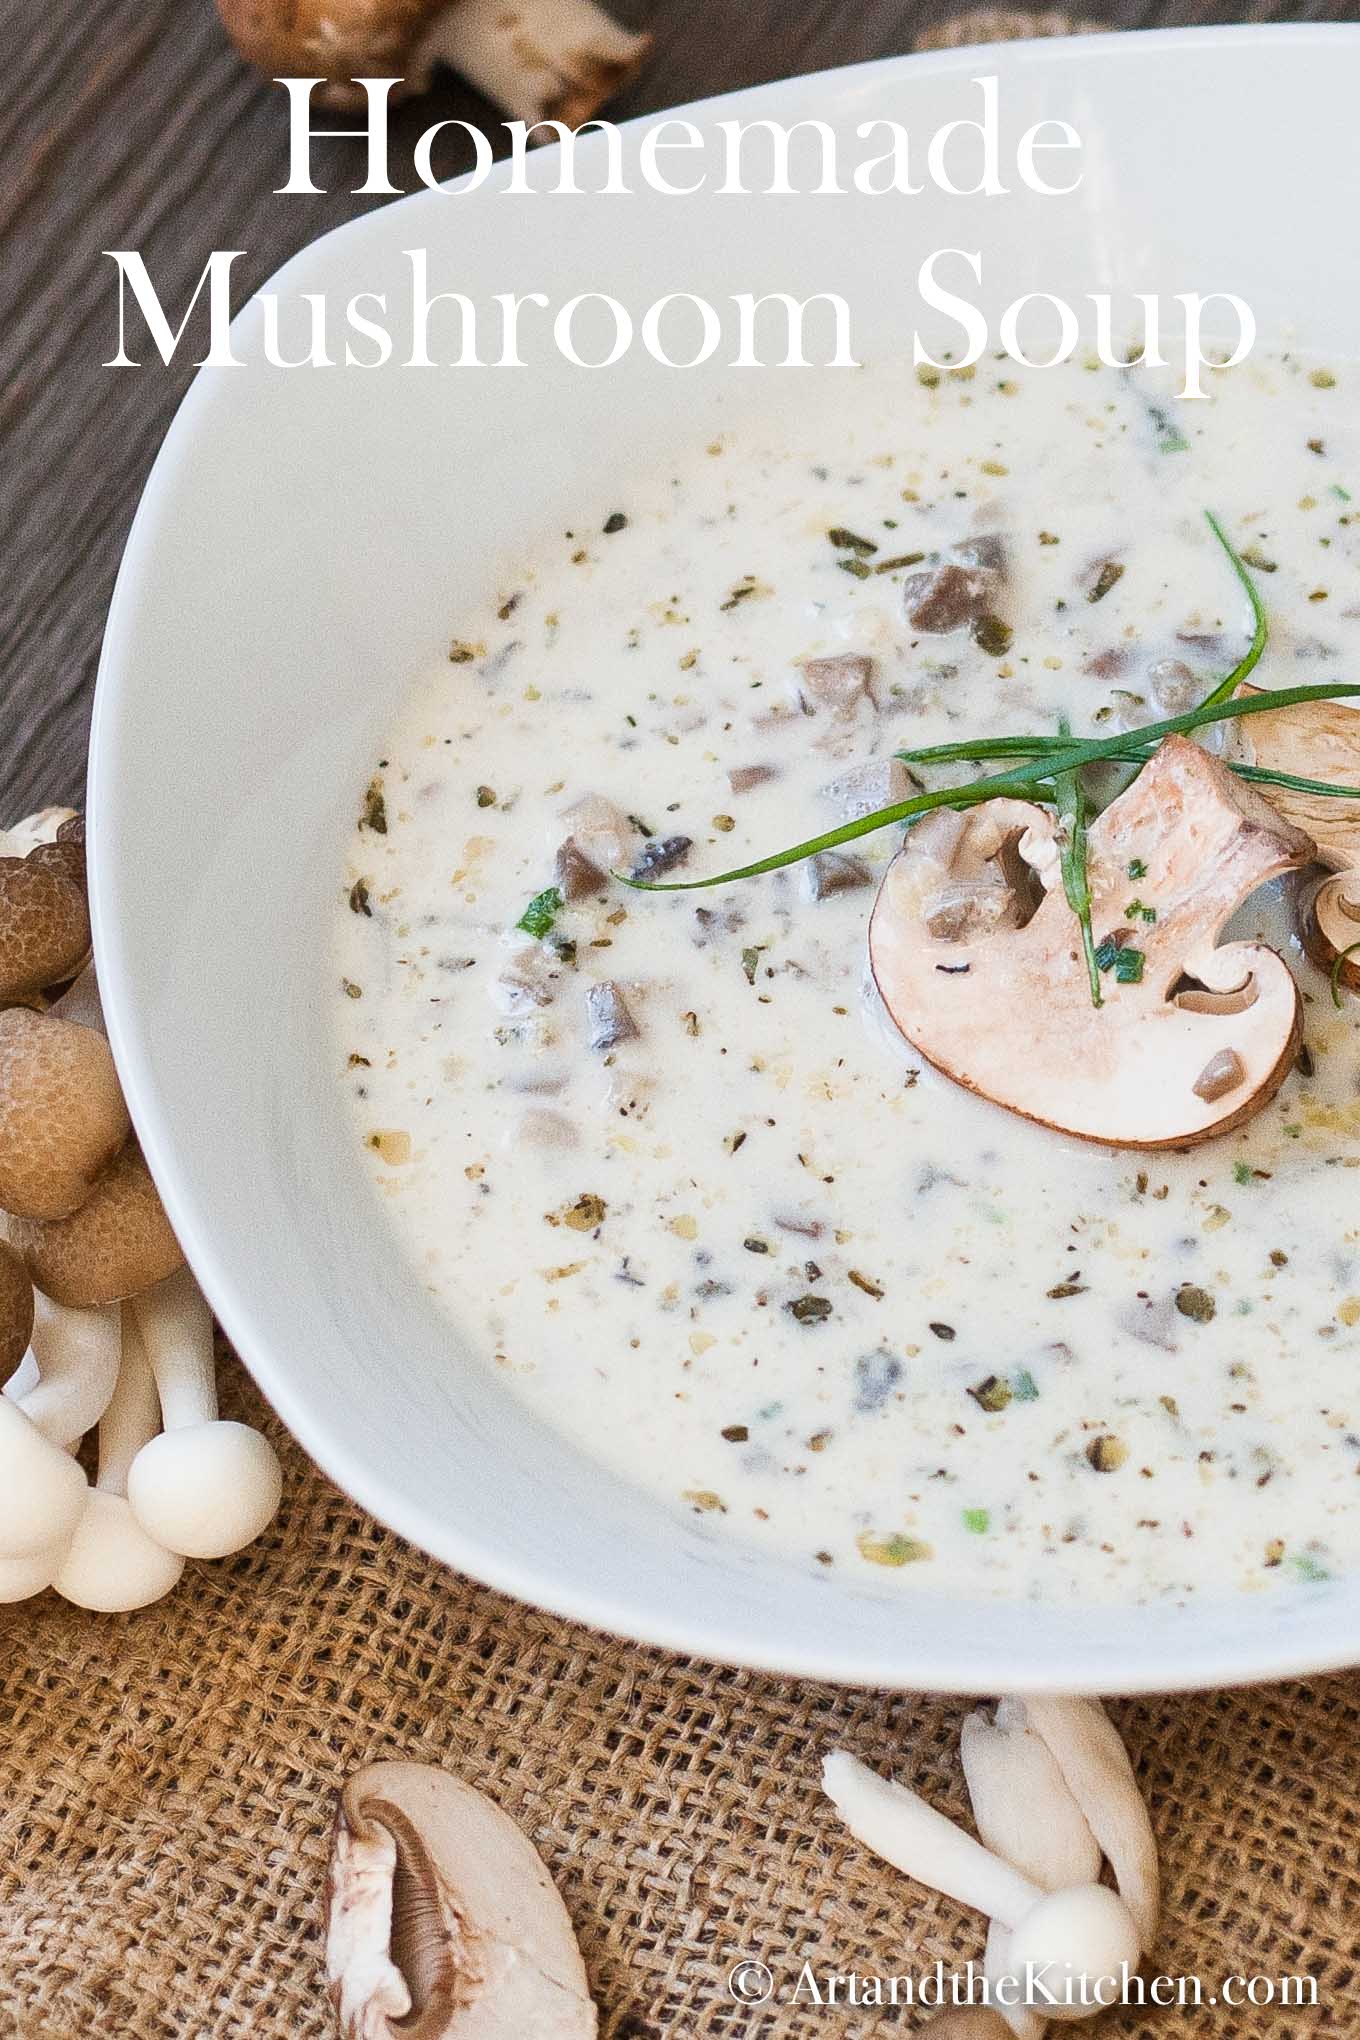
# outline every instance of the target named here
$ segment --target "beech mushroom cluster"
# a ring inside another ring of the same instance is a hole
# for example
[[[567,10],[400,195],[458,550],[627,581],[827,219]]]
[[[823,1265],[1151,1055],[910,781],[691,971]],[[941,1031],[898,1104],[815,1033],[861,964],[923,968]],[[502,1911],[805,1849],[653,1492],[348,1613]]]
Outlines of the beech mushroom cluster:
[[[277,1509],[281,1484],[278,1462],[268,1442],[249,1427],[217,1421],[211,1316],[193,1281],[138,1146],[106,1038],[89,949],[82,820],[54,809],[0,833],[0,1601],[17,1601],[51,1586],[79,1606],[110,1611],[141,1607],[171,1590],[187,1557],[223,1557],[256,1538]],[[97,1426],[99,1467],[93,1487],[75,1454]]]
[[[1302,1000],[1282,957],[1260,942],[1217,943],[1223,927],[1240,903],[1270,878],[1309,863],[1318,853],[1314,837],[1188,738],[1170,736],[1135,780],[1090,826],[1087,841],[1089,883],[1104,1003],[1094,1006],[1078,926],[1061,885],[1059,824],[1051,810],[1020,800],[998,799],[915,826],[883,879],[869,929],[870,964],[883,1004],[905,1038],[954,1081],[1021,1115],[1091,1141],[1144,1149],[1186,1146],[1225,1132],[1258,1112],[1276,1092],[1298,1054]],[[1007,1025],[1015,1014],[1043,1014],[1044,1027],[1018,1052]]]
[[[942,2040],[1015,2035],[1017,2040],[1041,2040],[1049,2022],[1084,2020],[1110,2004],[1156,1941],[1160,1910],[1159,1871],[1150,1822],[1123,1743],[1098,1700],[1048,1697],[1000,1700],[993,1717],[978,1710],[964,1722],[960,1751],[980,1841],[901,1785],[885,1780],[845,1752],[833,1752],[823,1762],[823,1787],[853,1835],[905,1874],[989,1916],[986,1953],[987,2005],[946,2012],[928,2026]],[[1117,1889],[1098,1881],[1107,1862]]]
[[[340,1794],[330,1862],[326,1971],[342,2040],[580,2040],[596,2035],[597,2016],[568,1914],[538,1854],[513,1821],[489,1799],[442,1770],[406,1761],[371,1764],[351,1777]]]
[[[217,0],[221,18],[242,56],[271,76],[317,77],[326,80],[326,99],[341,107],[363,99],[359,79],[400,76],[409,91],[424,91],[436,65],[445,64],[495,104],[530,125],[553,118],[575,127],[586,120],[639,69],[651,46],[651,37],[624,28],[591,0]]]

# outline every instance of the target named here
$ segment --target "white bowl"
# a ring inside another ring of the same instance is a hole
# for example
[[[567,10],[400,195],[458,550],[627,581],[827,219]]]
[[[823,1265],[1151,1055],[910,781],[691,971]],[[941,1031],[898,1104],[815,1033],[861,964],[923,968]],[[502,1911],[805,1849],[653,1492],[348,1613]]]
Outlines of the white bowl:
[[[130,537],[105,638],[89,786],[97,955],[112,1037],[138,1129],[185,1249],[229,1335],[285,1421],[326,1471],[380,1518],[454,1568],[592,1625],[723,1660],[893,1688],[1156,1690],[1298,1673],[1353,1661],[1360,1580],[1274,1597],[1201,1598],[1189,1606],[1060,1608],[854,1588],[838,1575],[813,1578],[722,1542],[590,1466],[518,1404],[456,1336],[405,1269],[363,1168],[338,1089],[331,1027],[332,927],[342,850],[378,739],[405,687],[445,646],[462,600],[486,589],[502,557],[600,497],[600,481],[691,442],[738,406],[798,401],[798,373],[669,372],[636,352],[607,373],[572,367],[539,345],[530,370],[217,370],[201,373],[165,441]],[[686,109],[694,117],[824,118],[850,143],[856,123],[894,117],[922,135],[976,106],[971,77],[998,75],[1007,129],[1066,117],[1086,138],[1088,177],[1078,198],[587,196],[501,193],[425,192],[360,219],[305,250],[274,282],[286,293],[400,289],[406,248],[429,246],[433,277],[485,301],[495,290],[610,291],[639,309],[667,291],[839,290],[854,306],[861,355],[901,346],[917,319],[913,280],[920,257],[938,245],[984,251],[983,303],[997,308],[1024,290],[1238,290],[1270,339],[1287,325],[1322,348],[1353,344],[1357,271],[1347,224],[1360,215],[1352,100],[1360,30],[1312,26],[1092,37],[886,61]],[[258,305],[240,317],[237,344],[257,354]]]

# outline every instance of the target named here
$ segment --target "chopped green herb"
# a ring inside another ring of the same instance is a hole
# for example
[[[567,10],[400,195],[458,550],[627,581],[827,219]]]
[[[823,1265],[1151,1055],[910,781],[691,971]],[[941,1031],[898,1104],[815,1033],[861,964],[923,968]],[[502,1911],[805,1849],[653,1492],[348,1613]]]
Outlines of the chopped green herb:
[[[1078,773],[1072,771],[1058,774],[1053,779],[1054,800],[1062,823],[1060,846],[1060,865],[1065,894],[1069,905],[1078,922],[1093,1006],[1099,1007],[1103,1004],[1091,923],[1091,900],[1087,853],[1087,804]],[[1070,733],[1065,718],[1060,724],[1060,735],[1066,738]]]
[[[871,555],[879,550],[878,543],[844,527],[831,527],[827,533],[827,537],[832,546],[840,550],[848,550],[864,556]]]
[[[1013,1398],[1012,1386],[1003,1378],[991,1374],[980,1383],[968,1389],[968,1393],[984,1411],[994,1414],[1006,1410]]]
[[[875,564],[873,571],[877,574],[886,573],[918,564],[925,559],[925,553],[921,551],[914,551],[888,558]]]
[[[1087,600],[1091,603],[1098,603],[1109,593],[1123,576],[1125,569],[1122,563],[1108,559],[1101,567],[1093,587],[1088,591]]]
[[[550,886],[531,899],[515,925],[520,930],[538,939],[545,937],[551,929],[556,916],[563,906],[563,897],[558,887]]]
[[[1094,958],[1097,968],[1104,973],[1113,969],[1117,983],[1136,983],[1141,981],[1145,962],[1145,952],[1118,944],[1113,937],[1106,937],[1095,951]]]
[[[759,962],[760,952],[759,947],[747,947],[742,950],[741,954],[742,968],[748,984],[753,986]]]
[[[1240,1186],[1248,1185],[1254,1180],[1256,1172],[1251,1164],[1238,1159],[1233,1166],[1234,1181]]]
[[[1012,1378],[1011,1383],[1015,1400],[1022,1402],[1029,1402],[1039,1399],[1038,1386],[1029,1370],[1021,1368]]]
[[[1134,858],[1127,864],[1127,876],[1131,879],[1141,879],[1147,875],[1147,864],[1140,858]]]
[[[1156,909],[1148,906],[1137,897],[1126,904],[1124,911],[1126,917],[1130,919],[1140,919],[1148,924],[1156,923],[1157,917]]]
[[[851,557],[844,557],[835,562],[839,568],[856,578],[861,580],[869,578],[872,570],[862,559]]]
[[[972,1507],[962,1509],[962,1519],[965,1529],[974,1535],[984,1535],[990,1530],[990,1512],[985,1508]]]
[[[1349,503],[1352,499],[1351,493],[1339,483],[1330,485],[1331,492],[1335,497],[1344,502]]]
[[[1311,1555],[1305,1552],[1294,1556],[1291,1562],[1294,1570],[1300,1580],[1309,1584],[1320,1584],[1329,1581],[1332,1576],[1328,1569]]]

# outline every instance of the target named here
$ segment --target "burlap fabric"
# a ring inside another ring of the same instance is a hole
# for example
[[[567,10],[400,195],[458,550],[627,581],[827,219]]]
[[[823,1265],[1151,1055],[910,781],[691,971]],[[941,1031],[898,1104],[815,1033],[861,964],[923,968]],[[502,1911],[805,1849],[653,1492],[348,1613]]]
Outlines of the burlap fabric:
[[[226,1411],[264,1424],[286,1461],[286,1507],[264,1540],[232,1562],[191,1568],[171,1600],[132,1617],[89,1617],[50,1598],[5,1611],[0,1701],[0,2035],[29,2040],[306,2040],[335,2031],[321,1976],[323,1881],[334,1790],[353,1765],[395,1755],[444,1764],[495,1796],[525,1827],[555,1872],[579,1933],[607,2040],[692,2040],[711,2035],[793,2040],[906,2032],[919,2014],[789,2003],[799,1973],[914,1974],[981,1955],[980,1922],[885,1870],[846,1837],[817,1794],[818,1757],[838,1744],[913,1782],[945,1810],[966,1813],[956,1747],[966,1702],[849,1692],[667,1657],[571,1627],[452,1576],[381,1529],[309,1467],[231,1362],[224,1381]],[[1350,1679],[1119,1706],[1114,1711],[1137,1760],[1161,1844],[1167,1897],[1159,1968],[1202,1977],[1206,1999],[1225,1975],[1314,1975],[1318,2008],[1110,2013],[1094,2030],[1105,2036],[1360,2036],[1359,1685]],[[1067,17],[982,9],[928,35],[935,45],[1068,30]],[[734,2003],[726,1979],[742,1957],[763,1960],[776,1975],[776,1998],[764,2007]]]
[[[396,1754],[446,1765],[493,1794],[526,1828],[555,1872],[579,1932],[607,2040],[683,2040],[710,2035],[794,2040],[907,2032],[915,2014],[731,2001],[726,1977],[743,1954],[765,1961],[790,1991],[805,1959],[822,1971],[906,1973],[979,1954],[980,1923],[873,1862],[817,1798],[819,1753],[837,1743],[914,1782],[944,1809],[966,1812],[956,1754],[962,1701],[885,1696],[714,1668],[609,1640],[516,1605],[447,1573],[382,1530],[307,1465],[231,1362],[225,1365],[227,1411],[266,1424],[286,1460],[286,1508],[264,1540],[232,1562],[191,1566],[173,1598],[133,1617],[89,1617],[49,1597],[5,1612],[0,1708],[0,2033],[30,2040],[307,2040],[334,2032],[321,1977],[322,1887],[333,1791],[352,1765]],[[1204,1975],[1312,1972],[1319,1980],[1319,2010],[1108,2016],[1100,2034],[1221,2036],[1360,2035],[1360,1882],[1355,1834],[1360,1814],[1360,1685],[1337,1678],[1316,1685],[1116,1706],[1150,1799],[1164,1860],[1168,1903],[1159,1966]]]

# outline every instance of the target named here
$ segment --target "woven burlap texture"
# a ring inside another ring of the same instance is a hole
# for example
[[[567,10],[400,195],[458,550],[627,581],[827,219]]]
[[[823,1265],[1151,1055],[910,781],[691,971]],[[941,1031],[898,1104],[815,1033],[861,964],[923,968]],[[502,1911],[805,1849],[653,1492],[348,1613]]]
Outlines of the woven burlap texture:
[[[134,1616],[98,1618],[44,1599],[6,1611],[0,1700],[0,2033],[28,2040],[304,2040],[335,2033],[320,1971],[323,1876],[335,1788],[353,1765],[397,1755],[445,1765],[495,1796],[522,1824],[551,1865],[578,1929],[606,2040],[683,2040],[710,2035],[789,2040],[905,2033],[917,2015],[781,2002],[738,2007],[725,1980],[742,1955],[765,1961],[789,1994],[804,1960],[820,1971],[906,1973],[979,1955],[980,1922],[884,1868],[848,1837],[817,1793],[820,1753],[843,1745],[966,1817],[956,1744],[966,1702],[855,1692],[677,1659],[580,1630],[455,1577],[381,1529],[307,1465],[234,1365],[224,1365],[226,1410],[264,1424],[282,1451],[288,1484],[283,1514],[257,1546],[229,1562],[190,1566],[174,1597]],[[1360,2034],[1360,1881],[1354,1837],[1360,1813],[1360,1686],[1339,1678],[1308,1686],[1116,1706],[1158,1828],[1167,1885],[1160,1969],[1204,1975],[1310,1972],[1319,1979],[1317,2012],[1110,2014],[1098,2033],[1273,2040],[1302,2033]]]

